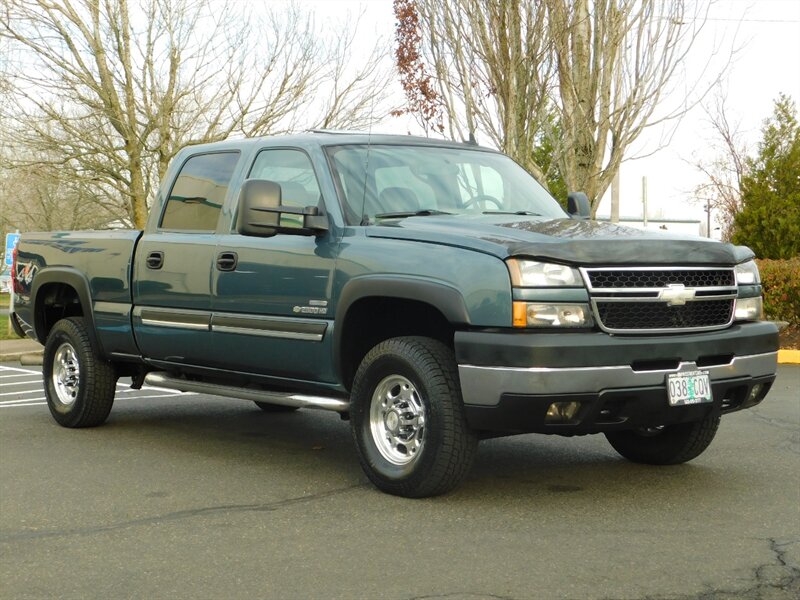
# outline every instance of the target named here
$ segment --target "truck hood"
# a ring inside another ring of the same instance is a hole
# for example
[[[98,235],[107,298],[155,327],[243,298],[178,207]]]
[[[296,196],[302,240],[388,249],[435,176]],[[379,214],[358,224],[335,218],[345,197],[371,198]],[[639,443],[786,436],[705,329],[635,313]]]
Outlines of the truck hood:
[[[366,228],[366,235],[376,237],[417,241],[465,248],[494,255],[502,259],[512,256],[522,256],[577,265],[648,264],[697,264],[734,265],[754,257],[751,249],[699,237],[641,230],[610,223],[568,219],[551,219],[510,215],[436,215],[387,220]]]

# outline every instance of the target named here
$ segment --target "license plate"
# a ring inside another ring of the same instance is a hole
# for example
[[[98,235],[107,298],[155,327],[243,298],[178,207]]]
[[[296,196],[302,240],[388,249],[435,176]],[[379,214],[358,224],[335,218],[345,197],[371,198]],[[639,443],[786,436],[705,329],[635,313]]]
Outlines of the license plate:
[[[672,406],[677,406],[704,403],[712,401],[710,382],[708,372],[704,371],[691,371],[687,372],[674,373],[667,375],[667,388],[669,403]]]

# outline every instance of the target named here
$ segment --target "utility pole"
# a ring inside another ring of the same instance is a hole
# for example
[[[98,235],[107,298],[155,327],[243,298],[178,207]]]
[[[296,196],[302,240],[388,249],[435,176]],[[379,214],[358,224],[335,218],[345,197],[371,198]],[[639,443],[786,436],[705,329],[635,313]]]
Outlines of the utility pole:
[[[710,198],[706,201],[706,206],[705,210],[707,214],[707,238],[711,238],[711,207]]]
[[[611,206],[610,223],[619,223],[619,214],[620,210],[619,201],[619,171],[618,169],[611,183]]]
[[[642,192],[643,214],[643,222],[644,228],[647,228],[648,222],[648,217],[647,194],[647,177],[643,175],[642,180]]]

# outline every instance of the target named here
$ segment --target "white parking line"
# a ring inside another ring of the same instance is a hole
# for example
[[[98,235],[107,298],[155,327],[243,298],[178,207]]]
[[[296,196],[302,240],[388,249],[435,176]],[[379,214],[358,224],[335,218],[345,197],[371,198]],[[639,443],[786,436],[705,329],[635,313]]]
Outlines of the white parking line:
[[[41,379],[34,380],[29,380],[9,382],[4,382],[1,384],[3,388],[6,388],[14,386],[33,384],[37,384],[41,382]]]
[[[0,366],[0,372],[5,372],[9,371],[21,373],[34,374],[40,374],[40,372],[38,371],[27,369],[23,369],[12,367]]]
[[[41,372],[28,369],[0,366],[0,378],[28,378],[24,381],[5,381],[1,383],[3,389],[25,385],[33,386],[32,388],[0,393],[0,397],[14,396],[14,398],[0,400],[0,408],[10,408],[46,405],[46,399],[42,394],[42,377]],[[131,389],[127,383],[117,383],[116,396],[115,400],[128,400],[165,398],[196,394],[190,392],[186,393],[165,388],[144,386],[140,389]],[[36,375],[36,380],[30,377]],[[33,394],[34,397],[25,397]]]
[[[23,406],[32,405],[31,403],[44,405],[46,398],[42,397],[37,398],[30,398],[15,400],[10,400],[0,401],[0,408],[6,407]],[[133,400],[171,397],[175,397],[175,394],[159,394],[157,395],[133,396],[122,398],[125,400]],[[194,393],[188,393],[184,395],[195,395]],[[114,401],[121,400],[117,396]]]
[[[36,392],[38,393],[41,390],[37,389],[32,389],[34,390],[23,390],[12,392],[6,392],[0,393],[0,396],[12,396],[29,393]]]
[[[13,405],[30,402],[39,402],[45,400],[44,396],[37,398],[29,398],[13,400],[8,400],[0,401],[0,406],[9,405]]]

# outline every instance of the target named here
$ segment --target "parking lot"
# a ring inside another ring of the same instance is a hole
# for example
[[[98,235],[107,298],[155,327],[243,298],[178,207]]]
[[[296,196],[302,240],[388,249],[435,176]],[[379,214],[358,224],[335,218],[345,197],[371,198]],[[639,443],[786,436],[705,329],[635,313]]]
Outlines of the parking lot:
[[[798,598],[800,584],[800,366],[781,366],[776,386],[760,408],[727,416],[709,450],[690,464],[659,468],[630,464],[616,455],[602,436],[564,438],[528,435],[483,442],[475,465],[465,484],[449,496],[413,501],[384,495],[372,488],[358,466],[347,423],[334,414],[309,410],[288,414],[265,414],[248,402],[150,388],[132,392],[122,382],[108,424],[95,429],[69,430],[55,426],[45,405],[39,368],[4,364],[0,374],[0,598],[392,598]]]

